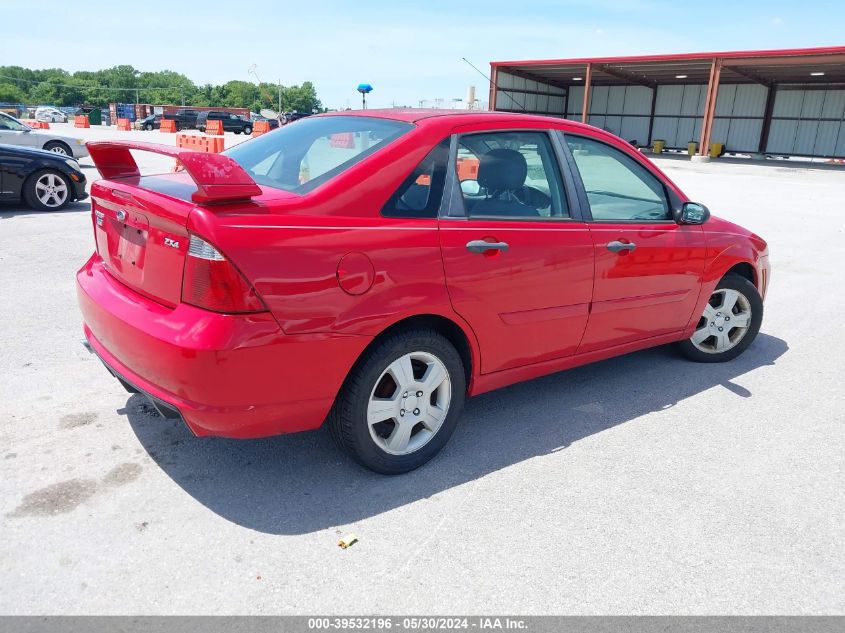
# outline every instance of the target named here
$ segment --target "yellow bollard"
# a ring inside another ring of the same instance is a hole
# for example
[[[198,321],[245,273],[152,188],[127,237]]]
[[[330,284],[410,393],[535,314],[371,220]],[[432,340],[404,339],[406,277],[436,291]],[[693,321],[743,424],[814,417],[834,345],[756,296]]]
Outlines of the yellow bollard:
[[[656,154],[662,153],[665,146],[665,140],[654,140],[653,143],[652,152]]]
[[[711,158],[717,158],[721,156],[724,152],[724,143],[712,143],[710,147],[710,152],[709,154]]]
[[[689,142],[687,147],[688,149],[688,155],[691,156],[695,155],[697,151],[698,147],[698,143],[696,142],[691,142],[693,141]]]

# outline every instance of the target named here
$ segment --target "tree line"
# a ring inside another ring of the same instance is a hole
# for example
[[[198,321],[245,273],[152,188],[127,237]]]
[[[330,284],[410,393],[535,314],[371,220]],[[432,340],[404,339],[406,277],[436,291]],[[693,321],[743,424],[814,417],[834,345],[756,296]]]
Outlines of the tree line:
[[[279,108],[279,85],[235,80],[219,85],[208,84],[197,85],[186,76],[172,71],[142,72],[129,65],[120,65],[112,68],[95,71],[80,71],[72,73],[59,68],[34,70],[17,66],[0,66],[0,102],[19,103],[30,105],[78,106],[85,105],[104,107],[110,103],[184,104],[188,106],[223,107],[242,107],[257,110],[267,108],[275,110]],[[313,84],[307,81],[300,85],[281,86],[281,111],[310,112],[323,109]]]

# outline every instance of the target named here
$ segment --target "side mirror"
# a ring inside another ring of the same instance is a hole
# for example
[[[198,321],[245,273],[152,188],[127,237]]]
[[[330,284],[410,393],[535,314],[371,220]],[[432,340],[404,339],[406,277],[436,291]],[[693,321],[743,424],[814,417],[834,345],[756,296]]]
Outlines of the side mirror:
[[[467,195],[474,196],[479,194],[481,189],[479,184],[477,180],[467,179],[460,182],[462,192]]]
[[[706,222],[710,217],[710,212],[708,208],[702,204],[693,202],[684,202],[680,211],[675,213],[675,221],[679,224],[696,225],[700,225]]]

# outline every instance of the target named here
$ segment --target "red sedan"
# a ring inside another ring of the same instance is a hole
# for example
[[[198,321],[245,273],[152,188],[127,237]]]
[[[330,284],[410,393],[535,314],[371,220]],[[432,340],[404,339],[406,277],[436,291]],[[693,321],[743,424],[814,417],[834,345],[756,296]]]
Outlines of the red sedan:
[[[599,129],[564,120],[519,114],[394,110],[333,114],[308,118],[215,155],[135,142],[90,142],[90,153],[104,178],[91,187],[96,251],[76,276],[87,344],[128,390],[146,395],[164,416],[181,418],[196,435],[249,438],[313,429],[327,422],[337,442],[363,465],[382,473],[401,473],[422,465],[441,449],[455,429],[466,397],[520,381],[656,345],[676,343],[683,354],[699,362],[727,361],[745,351],[759,331],[769,273],[767,243],[747,230],[709,215],[632,146]],[[174,156],[185,170],[165,175],[141,176],[129,150],[142,150]]]

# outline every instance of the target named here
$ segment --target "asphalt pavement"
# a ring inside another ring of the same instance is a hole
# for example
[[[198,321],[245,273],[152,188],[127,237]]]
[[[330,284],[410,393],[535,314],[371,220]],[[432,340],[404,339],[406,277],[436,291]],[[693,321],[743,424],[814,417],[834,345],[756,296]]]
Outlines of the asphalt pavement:
[[[161,419],[139,396],[130,396],[84,348],[73,276],[93,250],[89,204],[79,202],[58,213],[38,213],[17,205],[0,206],[0,511],[0,614],[299,614],[323,613],[700,614],[845,614],[845,383],[843,379],[845,295],[841,269],[845,260],[845,168],[785,162],[693,164],[683,159],[659,158],[656,163],[695,200],[761,234],[770,244],[773,273],[761,334],[746,354],[728,364],[700,365],[683,360],[670,348],[652,349],[510,387],[470,400],[453,439],[436,459],[412,474],[389,478],[362,470],[335,449],[326,430],[256,441],[194,438],[180,422]],[[174,141],[171,134],[97,130],[85,135]],[[336,543],[350,532],[360,540],[345,551]],[[82,163],[90,179],[98,176],[89,158]],[[143,166],[168,167],[157,157]],[[227,145],[244,139],[227,133]]]

